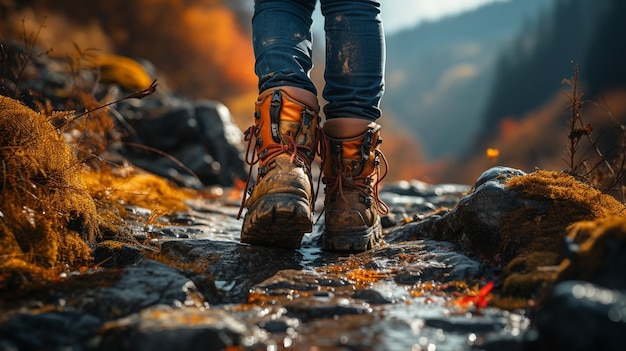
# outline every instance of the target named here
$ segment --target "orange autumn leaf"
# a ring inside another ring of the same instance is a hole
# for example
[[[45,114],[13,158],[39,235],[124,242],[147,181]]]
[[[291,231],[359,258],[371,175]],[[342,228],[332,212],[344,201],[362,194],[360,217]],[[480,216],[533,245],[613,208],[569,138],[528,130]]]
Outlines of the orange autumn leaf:
[[[465,296],[455,300],[455,304],[465,308],[473,305],[479,308],[483,308],[487,306],[489,302],[488,296],[494,286],[494,282],[489,282],[479,290],[478,294],[474,296]]]

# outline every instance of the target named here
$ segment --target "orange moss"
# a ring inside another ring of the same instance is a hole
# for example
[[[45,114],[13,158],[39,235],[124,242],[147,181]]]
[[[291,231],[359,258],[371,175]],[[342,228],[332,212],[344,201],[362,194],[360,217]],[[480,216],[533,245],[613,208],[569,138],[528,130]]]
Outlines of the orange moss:
[[[503,252],[506,261],[522,253],[540,250],[559,252],[563,245],[563,239],[567,233],[567,227],[574,222],[606,217],[612,215],[625,215],[626,207],[614,198],[578,181],[573,177],[560,172],[544,171],[538,171],[528,175],[511,178],[505,183],[509,189],[520,192],[522,197],[533,201],[528,205],[519,207],[501,220],[499,235],[502,239],[502,247],[497,248],[498,252]]]
[[[558,266],[562,259],[560,252],[544,251],[539,251],[521,255],[513,259],[507,266],[504,273],[505,278],[502,287],[502,291],[505,295],[514,296],[532,296],[543,295],[551,287],[557,276],[558,272]]]
[[[210,265],[215,262],[208,258],[189,261],[181,260],[181,258],[168,255],[159,251],[147,250],[143,250],[143,254],[146,259],[150,259],[155,261],[160,262],[169,266],[177,269],[181,271],[185,271],[192,272],[198,275],[202,275],[206,273]],[[115,242],[112,242],[111,245],[115,245]],[[212,278],[208,278],[208,279],[212,281]]]
[[[81,177],[82,166],[62,136],[48,120],[46,116],[37,113],[15,100],[0,95],[0,175],[2,180],[0,192],[0,256],[4,258],[0,265],[0,271],[10,270],[15,267],[11,260],[22,260],[25,267],[51,268],[64,263],[74,268],[89,261],[91,253],[88,245],[94,242],[100,234],[100,222],[94,202],[87,191]]]
[[[592,221],[584,221],[572,224],[568,229],[568,240],[579,245],[579,249],[576,256],[570,259],[565,260],[562,266],[562,271],[560,272],[559,279],[574,279],[591,280],[599,272],[607,268],[606,255],[607,248],[610,244],[614,247],[624,246],[626,243],[626,218],[619,216],[612,216]]]
[[[370,285],[377,282],[389,277],[390,275],[387,273],[369,269],[364,269],[360,268],[349,271],[344,276],[349,280],[354,282],[357,287]]]
[[[351,256],[342,262],[335,264],[331,264],[325,267],[316,269],[319,271],[326,271],[327,273],[336,274],[344,273],[348,272],[352,270],[358,269],[364,265],[361,259],[360,259],[355,256]]]
[[[470,294],[471,290],[467,282],[463,281],[455,281],[444,283],[433,281],[424,281],[416,284],[408,291],[412,297],[417,297],[437,295],[441,294],[445,295],[449,295],[451,291],[455,294]],[[474,290],[478,291],[477,286]],[[445,291],[445,293],[441,292]]]
[[[526,196],[532,198],[548,198],[554,200],[556,205],[568,205],[580,206],[585,210],[593,217],[603,217],[614,214],[623,215],[626,213],[626,207],[614,198],[601,192],[594,188],[577,180],[573,177],[561,172],[540,170],[531,174],[520,177],[514,177],[508,180],[507,187],[513,190],[521,191]]]
[[[93,198],[108,203],[116,204],[123,214],[124,207],[129,205],[142,207],[151,210],[159,215],[163,215],[190,210],[184,202],[197,196],[197,191],[190,189],[178,187],[165,179],[154,174],[144,173],[117,175],[109,170],[104,169],[97,172],[93,171],[85,172],[83,176],[86,185]]]

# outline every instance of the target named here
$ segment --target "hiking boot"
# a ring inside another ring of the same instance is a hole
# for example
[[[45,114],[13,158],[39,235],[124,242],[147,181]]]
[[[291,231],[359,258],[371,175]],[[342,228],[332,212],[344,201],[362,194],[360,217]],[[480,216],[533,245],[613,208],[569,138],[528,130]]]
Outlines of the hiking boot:
[[[381,142],[380,133],[380,126],[373,122],[366,126],[366,130],[360,134],[353,137],[343,138],[334,138],[328,135],[332,133],[337,134],[337,123],[331,125],[330,120],[324,124],[322,143],[322,155],[323,159],[322,172],[323,176],[322,180],[325,185],[325,228],[322,235],[322,246],[323,250],[342,251],[364,251],[377,245],[382,238],[382,230],[380,215],[388,214],[388,207],[380,198],[378,194],[378,185],[387,172],[387,163],[379,148]],[[381,175],[379,168],[380,160],[384,161],[385,173]]]
[[[251,171],[254,164],[258,163],[258,173],[255,183],[244,195],[239,216],[245,204],[247,210],[242,227],[241,241],[245,243],[292,248],[300,247],[303,234],[312,231],[313,190],[310,167],[317,150],[319,130],[319,109],[315,95],[303,89],[287,87],[264,91],[258,98],[255,108],[255,123],[246,132],[246,140],[248,144],[246,159]],[[250,148],[254,139],[254,151],[250,159]]]

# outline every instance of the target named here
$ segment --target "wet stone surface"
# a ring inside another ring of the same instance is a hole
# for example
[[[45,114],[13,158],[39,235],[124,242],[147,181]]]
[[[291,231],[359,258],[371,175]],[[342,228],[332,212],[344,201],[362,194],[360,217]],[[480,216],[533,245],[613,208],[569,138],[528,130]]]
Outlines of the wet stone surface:
[[[179,214],[158,226],[137,227],[136,236],[159,248],[159,262],[137,248],[122,247],[119,252],[100,251],[101,256],[119,256],[117,264],[68,278],[68,287],[45,289],[26,298],[13,296],[4,305],[5,312],[0,320],[0,350],[35,349],[117,350],[220,350],[231,347],[242,350],[316,349],[331,350],[462,350],[485,349],[522,349],[530,321],[523,311],[505,311],[465,298],[477,296],[489,280],[478,259],[469,255],[450,242],[420,239],[417,234],[426,227],[419,219],[437,209],[453,207],[470,188],[462,185],[430,185],[406,182],[385,188],[382,195],[391,207],[385,244],[366,253],[342,254],[322,251],[318,243],[324,219],[317,221],[313,233],[305,235],[302,248],[297,250],[245,245],[239,242],[240,221],[236,221],[237,203],[217,200],[194,200],[191,213]],[[93,280],[79,285],[76,279]],[[109,277],[102,274],[109,271],[117,272]]]

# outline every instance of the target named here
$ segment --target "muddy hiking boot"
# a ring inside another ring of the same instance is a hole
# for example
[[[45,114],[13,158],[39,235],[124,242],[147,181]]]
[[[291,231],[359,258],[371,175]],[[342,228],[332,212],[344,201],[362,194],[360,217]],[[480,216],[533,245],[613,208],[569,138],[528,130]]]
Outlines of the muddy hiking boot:
[[[388,207],[380,198],[378,192],[378,185],[387,172],[387,163],[379,148],[381,142],[380,131],[380,126],[375,123],[370,123],[364,132],[353,137],[343,138],[334,138],[330,135],[337,135],[337,123],[332,123],[330,119],[324,124],[321,150],[323,162],[322,169],[322,180],[325,185],[325,201],[324,210],[325,226],[322,236],[322,246],[323,250],[340,251],[365,251],[377,245],[382,237],[382,230],[380,215],[388,214]],[[384,162],[384,174],[380,172],[380,162]]]
[[[244,195],[238,218],[241,214],[243,207],[247,208],[241,232],[241,241],[245,243],[292,248],[299,248],[304,234],[312,231],[313,183],[311,173],[311,164],[317,152],[319,129],[319,109],[315,95],[302,89],[288,87],[267,90],[261,94],[256,102],[254,124],[246,132],[247,149],[246,160],[252,173],[252,166],[258,163],[258,169],[255,183]],[[249,151],[254,143],[254,152]],[[251,175],[249,172],[248,183]]]

